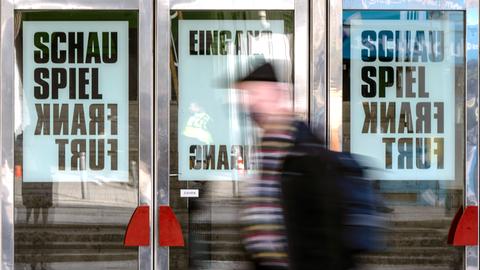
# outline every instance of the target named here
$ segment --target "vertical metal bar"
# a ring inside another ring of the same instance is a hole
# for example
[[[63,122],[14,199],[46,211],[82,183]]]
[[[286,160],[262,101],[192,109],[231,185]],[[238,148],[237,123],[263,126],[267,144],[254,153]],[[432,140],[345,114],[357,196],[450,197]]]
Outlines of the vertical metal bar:
[[[308,121],[308,111],[309,107],[308,100],[309,64],[308,60],[309,44],[309,12],[308,14],[309,6],[309,0],[295,0],[294,21],[295,19],[294,42],[294,110],[297,116],[304,121]]]
[[[327,63],[327,0],[311,0],[310,19],[310,56],[310,86],[311,90],[310,103],[310,126],[315,134],[324,141],[326,141],[327,111],[327,80],[326,82]]]
[[[139,270],[148,270],[153,269],[154,238],[154,229],[152,225],[155,217],[155,208],[153,204],[153,180],[154,176],[153,171],[153,147],[154,143],[153,136],[153,115],[154,111],[153,106],[153,96],[154,82],[153,73],[154,63],[153,59],[154,55],[153,44],[153,0],[139,0],[139,32],[138,36],[139,60],[139,80],[138,84],[139,94],[139,150],[139,204],[146,204],[150,206],[150,246],[139,247]]]
[[[328,120],[328,131],[329,129],[328,140],[329,146],[332,150],[341,151],[342,149],[342,110],[343,106],[342,101],[342,92],[343,88],[342,81],[343,64],[342,47],[342,1],[332,0],[328,0],[328,13],[327,18],[329,23],[328,28],[327,48],[328,52],[327,69],[328,103],[329,109],[327,113]]]
[[[478,160],[479,156],[478,147],[479,123],[478,119],[479,105],[479,42],[478,38],[479,22],[479,0],[473,0],[471,1],[466,1],[466,32],[465,36],[466,50],[466,101],[467,105],[465,114],[466,118],[466,141],[465,192],[465,205],[479,205],[479,169]],[[479,245],[475,246],[467,246],[465,250],[465,270],[479,269]],[[468,37],[477,35],[474,43],[469,43]],[[467,104],[474,104],[473,106]]]
[[[170,115],[170,94],[171,92],[170,75],[170,5],[169,0],[157,0],[156,5],[155,54],[155,70],[156,117],[155,137],[156,143],[155,149],[156,153],[156,164],[155,197],[154,208],[158,209],[159,205],[169,205],[169,173],[170,165],[169,161]],[[165,270],[169,269],[169,247],[159,247],[158,239],[155,240],[155,269],[160,270]],[[158,217],[154,223],[155,229],[158,229]]]
[[[0,116],[0,190],[0,225],[1,237],[0,242],[1,268],[5,270],[14,269],[14,179],[13,174],[14,160],[13,156],[14,152],[14,78],[14,15],[13,0],[2,0],[0,3],[0,63],[0,101],[1,105]]]

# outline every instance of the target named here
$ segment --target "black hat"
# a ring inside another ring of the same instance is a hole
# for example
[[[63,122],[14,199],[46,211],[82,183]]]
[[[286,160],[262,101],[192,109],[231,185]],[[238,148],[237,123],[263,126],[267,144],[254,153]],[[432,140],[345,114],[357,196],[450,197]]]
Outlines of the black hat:
[[[274,82],[278,82],[273,66],[269,63],[264,63],[242,79],[238,80],[238,82],[253,81],[263,81]]]

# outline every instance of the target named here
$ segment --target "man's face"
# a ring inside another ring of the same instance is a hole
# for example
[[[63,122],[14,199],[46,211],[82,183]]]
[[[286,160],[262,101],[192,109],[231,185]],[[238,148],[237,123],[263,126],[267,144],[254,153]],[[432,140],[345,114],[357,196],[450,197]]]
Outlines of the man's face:
[[[280,83],[275,82],[253,81],[248,81],[246,82],[242,82],[238,84],[238,88],[243,89],[245,94],[245,99],[244,104],[248,110],[252,115],[253,119],[261,124],[269,115],[275,115],[283,112],[284,108],[283,106],[285,101],[280,88]]]

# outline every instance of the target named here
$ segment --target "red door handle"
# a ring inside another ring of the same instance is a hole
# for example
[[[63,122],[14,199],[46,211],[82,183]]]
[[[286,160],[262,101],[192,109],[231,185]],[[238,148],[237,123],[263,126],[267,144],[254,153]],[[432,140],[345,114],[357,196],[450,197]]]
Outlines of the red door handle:
[[[159,206],[159,246],[184,246],[184,242],[182,230],[180,225],[171,207],[167,206]]]
[[[452,222],[449,234],[449,244],[456,246],[463,246],[478,245],[478,206],[467,206],[462,214],[463,208],[460,208]]]
[[[149,205],[139,205],[135,210],[131,217],[128,225],[126,231],[124,239],[124,246],[150,246],[150,236]]]
[[[124,246],[146,246],[150,245],[150,234],[149,205],[141,205],[136,208],[128,224],[124,239]],[[160,206],[159,209],[159,246],[184,246],[184,241],[181,227],[171,207],[167,206]]]

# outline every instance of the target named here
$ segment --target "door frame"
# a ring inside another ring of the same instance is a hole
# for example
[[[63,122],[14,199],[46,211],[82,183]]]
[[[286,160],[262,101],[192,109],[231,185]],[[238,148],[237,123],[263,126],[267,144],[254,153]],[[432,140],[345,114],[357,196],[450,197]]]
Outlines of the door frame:
[[[169,140],[170,132],[170,111],[169,113],[171,89],[170,76],[170,61],[170,50],[171,38],[165,38],[165,33],[171,34],[170,23],[170,10],[222,11],[283,10],[294,11],[294,102],[294,110],[299,118],[308,121],[309,115],[309,42],[309,0],[192,0],[188,1],[182,0],[157,0],[156,10],[155,51],[155,91],[156,97],[155,111],[156,119],[155,136],[156,170],[155,187],[156,197],[154,209],[161,205],[169,205],[170,162],[169,158],[170,144]],[[157,242],[154,252],[155,269],[169,269],[169,247],[159,247]],[[154,227],[158,228],[158,221],[154,220]]]
[[[139,66],[138,70],[139,108],[139,130],[142,140],[139,141],[139,184],[138,205],[151,205],[153,201],[153,147],[153,93],[153,9],[154,5],[153,0],[71,0],[67,1],[61,0],[2,0],[0,6],[0,25],[1,29],[0,42],[0,94],[1,98],[0,107],[0,164],[2,164],[1,175],[1,218],[0,262],[1,268],[7,270],[14,269],[14,180],[13,176],[14,146],[14,98],[15,62],[14,31],[14,18],[16,10],[58,11],[78,10],[127,10],[138,11],[139,24],[138,39],[139,52],[138,56]],[[139,269],[144,270],[153,269],[153,245],[139,247],[138,257]],[[150,207],[150,224],[154,216],[153,207]],[[153,232],[150,230],[150,243],[154,243]],[[144,149],[150,149],[145,152]]]
[[[342,97],[343,80],[342,75],[343,71],[342,60],[342,16],[343,10],[420,10],[465,11],[465,74],[468,74],[468,61],[476,62],[476,76],[471,80],[465,80],[465,95],[478,100],[475,107],[465,108],[465,115],[478,112],[479,86],[479,57],[478,40],[476,46],[467,46],[466,37],[479,30],[479,0],[424,1],[369,1],[347,0],[340,1],[334,0],[311,0],[312,55],[310,64],[311,70],[311,109],[310,113],[312,129],[328,142],[332,142],[332,133],[341,134],[341,115],[334,118],[328,113],[328,109],[337,106],[342,107],[342,99],[334,97]],[[465,197],[464,206],[479,206],[479,194],[478,185],[479,181],[478,148],[478,140],[474,138],[475,134],[465,134],[465,196],[468,192],[476,195],[470,198]],[[479,245],[476,246],[466,246],[465,251],[465,259],[464,270],[479,269]],[[479,125],[478,121],[469,121],[465,118],[465,130],[476,129],[478,135]],[[477,173],[471,174],[467,173],[468,168]]]

